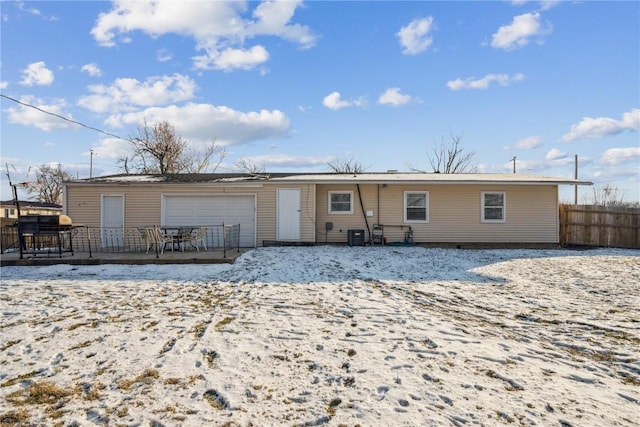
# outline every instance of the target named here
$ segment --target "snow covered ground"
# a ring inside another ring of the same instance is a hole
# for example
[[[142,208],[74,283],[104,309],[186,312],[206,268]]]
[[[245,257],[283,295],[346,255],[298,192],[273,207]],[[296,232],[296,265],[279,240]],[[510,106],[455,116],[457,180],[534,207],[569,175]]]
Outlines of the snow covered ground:
[[[331,247],[263,248],[247,252],[231,265],[198,265],[2,267],[0,286],[0,421],[5,425],[139,425],[168,426],[359,425],[364,426],[495,425],[630,426],[640,424],[640,252],[620,250],[464,250],[411,247]]]

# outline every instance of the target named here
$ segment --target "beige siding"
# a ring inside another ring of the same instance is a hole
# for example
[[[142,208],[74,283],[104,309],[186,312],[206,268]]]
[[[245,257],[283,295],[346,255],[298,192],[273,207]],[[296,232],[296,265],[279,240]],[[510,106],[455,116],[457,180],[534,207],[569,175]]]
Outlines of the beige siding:
[[[371,211],[373,215],[366,218],[361,207],[358,186],[349,184],[335,185],[322,184],[280,185],[268,183],[262,186],[243,186],[227,187],[198,184],[92,185],[68,185],[66,211],[74,223],[100,227],[101,195],[125,195],[125,227],[136,227],[152,224],[160,224],[162,195],[185,195],[244,194],[256,195],[256,242],[259,247],[266,241],[276,240],[277,188],[301,188],[301,242],[323,242],[346,243],[349,229],[366,229],[374,224],[384,224],[388,242],[403,241],[410,226],[414,234],[414,241],[418,243],[474,242],[558,243],[557,185],[444,185],[360,184],[360,191],[364,212]],[[408,191],[429,191],[429,223],[404,223],[404,192]],[[506,219],[504,223],[490,224],[481,222],[481,195],[482,191],[504,191],[506,196]],[[353,191],[353,214],[328,214],[328,191]],[[326,222],[333,222],[333,230],[326,232]]]
[[[379,222],[377,217],[378,207],[378,185],[365,185],[361,184],[359,186],[360,194],[357,185],[318,185],[316,192],[317,216],[316,230],[317,236],[317,242],[342,243],[347,243],[349,229],[367,229],[367,221],[370,228],[375,223]],[[329,213],[329,191],[348,191],[352,192],[353,214],[335,213]],[[326,230],[326,223],[333,223],[333,229],[329,231]],[[374,217],[365,217],[366,211],[373,211]],[[360,203],[359,193],[362,197],[362,206]]]
[[[301,191],[301,242],[315,242],[314,228],[315,220],[315,186],[311,184],[299,185],[275,185],[267,184],[261,191],[258,196],[257,229],[257,245],[261,246],[264,241],[272,241],[276,240],[277,216],[277,189],[282,188],[299,188]]]
[[[276,188],[301,188],[301,242],[315,242],[315,185],[294,185],[236,186],[227,188],[220,186],[184,184],[145,184],[143,185],[68,185],[67,190],[66,212],[75,224],[82,224],[99,228],[101,221],[101,195],[123,195],[125,199],[125,227],[136,227],[153,224],[160,224],[161,220],[162,195],[196,195],[239,194],[256,195],[256,242],[259,247],[266,240],[276,240]]]
[[[409,225],[413,231],[415,243],[460,242],[558,243],[557,189],[556,185],[410,185],[360,185],[364,209],[373,211],[373,216],[367,218],[370,227],[375,223],[385,224],[385,235],[389,242],[403,241]],[[318,185],[317,194],[318,218],[318,242],[347,242],[347,229],[366,229],[365,218],[361,209],[356,185]],[[429,223],[404,223],[404,192],[408,191],[429,191]],[[506,198],[506,221],[502,223],[481,223],[481,195],[482,191],[504,191]],[[328,213],[328,191],[354,191],[354,213],[349,215]],[[325,233],[325,222],[333,222],[333,230]]]

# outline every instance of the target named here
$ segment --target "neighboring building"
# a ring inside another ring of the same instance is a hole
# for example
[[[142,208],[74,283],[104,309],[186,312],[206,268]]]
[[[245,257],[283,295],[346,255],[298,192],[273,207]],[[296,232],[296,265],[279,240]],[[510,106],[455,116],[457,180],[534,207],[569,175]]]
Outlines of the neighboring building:
[[[18,201],[20,209],[20,215],[58,215],[62,213],[62,205],[32,201]],[[18,219],[18,212],[15,200],[0,201],[0,217],[4,219]]]
[[[375,225],[382,225],[385,239],[389,242],[404,241],[410,236],[415,243],[559,243],[558,185],[591,185],[587,181],[523,174],[436,174],[391,172],[351,174],[326,173],[222,174],[136,175],[118,175],[65,182],[65,212],[75,223],[97,227],[138,227],[155,224],[163,226],[241,224],[241,247],[255,247],[270,242],[328,243],[347,243],[352,230],[365,230],[365,240],[369,241]]]

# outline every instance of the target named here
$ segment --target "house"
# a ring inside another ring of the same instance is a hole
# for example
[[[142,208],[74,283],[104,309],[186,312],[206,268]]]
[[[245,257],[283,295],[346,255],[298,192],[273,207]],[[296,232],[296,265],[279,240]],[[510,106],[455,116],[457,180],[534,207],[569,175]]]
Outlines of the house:
[[[62,213],[62,205],[32,201],[24,201],[20,200],[18,202],[20,209],[20,215],[57,215]],[[18,212],[15,200],[0,201],[0,214],[2,219],[18,219]]]
[[[349,243],[369,241],[375,236],[379,242],[454,243],[559,243],[558,192],[559,185],[591,185],[586,181],[526,174],[439,174],[387,172],[351,174],[329,173],[211,174],[147,175],[117,175],[65,182],[65,212],[75,223],[98,227],[139,227],[151,224],[164,226],[240,224],[240,247],[253,247],[282,242],[313,243]]]

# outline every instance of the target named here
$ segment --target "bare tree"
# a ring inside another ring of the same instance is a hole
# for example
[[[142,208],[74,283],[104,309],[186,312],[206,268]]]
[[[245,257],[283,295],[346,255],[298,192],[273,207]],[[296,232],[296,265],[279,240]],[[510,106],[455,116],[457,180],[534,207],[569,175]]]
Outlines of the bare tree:
[[[210,168],[211,159],[217,154],[218,160],[212,169],[215,171],[227,154],[226,150],[213,141],[200,152],[189,150],[187,141],[177,134],[175,127],[165,120],[149,125],[146,121],[138,127],[138,135],[129,139],[131,144],[129,155],[119,159],[120,167],[126,172],[161,174],[174,173],[201,173]]]
[[[451,141],[447,143],[443,138],[440,144],[433,147],[431,153],[427,154],[430,165],[434,173],[468,173],[476,171],[476,167],[472,163],[475,152],[471,151],[465,152],[465,148],[462,145],[462,137],[451,133],[450,134]]]
[[[594,185],[592,188],[593,192],[592,205],[611,207],[622,207],[627,205],[624,201],[624,197],[619,193],[619,189],[609,184],[603,185]]]
[[[366,167],[361,163],[351,158],[349,159],[337,159],[333,162],[328,162],[327,164],[329,168],[332,172],[341,173],[351,173],[356,174],[365,172],[368,167]]]
[[[226,148],[219,146],[214,140],[205,146],[205,147],[201,152],[185,151],[183,154],[184,172],[191,173],[201,173],[208,170],[214,172],[228,154]],[[212,166],[211,162],[214,157],[216,158],[216,162]]]
[[[250,174],[263,174],[267,171],[264,165],[260,166],[248,159],[242,158],[237,161],[236,166],[240,170]]]
[[[36,184],[28,186],[26,189],[27,193],[36,195],[36,200],[40,202],[58,204],[63,204],[63,181],[71,180],[71,176],[67,172],[63,171],[60,165],[55,167],[45,164],[36,168]]]

